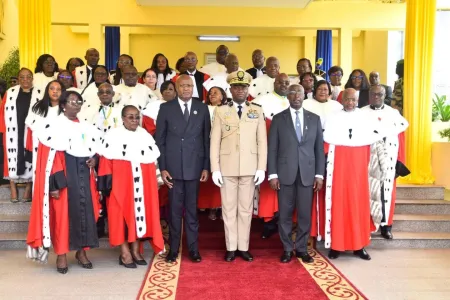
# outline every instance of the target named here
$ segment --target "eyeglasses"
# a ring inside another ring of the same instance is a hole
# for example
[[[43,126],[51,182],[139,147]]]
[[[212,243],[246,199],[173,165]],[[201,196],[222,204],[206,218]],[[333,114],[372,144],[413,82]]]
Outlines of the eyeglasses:
[[[195,85],[188,84],[184,84],[179,86],[182,88],[193,88],[194,86]]]
[[[83,102],[82,100],[68,100],[67,103],[73,106],[82,106]]]
[[[72,79],[72,76],[68,75],[67,76],[65,75],[58,75],[58,78],[65,79]]]
[[[342,73],[331,73],[330,76],[337,77],[342,77],[343,76]]]
[[[19,76],[19,79],[23,80],[32,79],[33,79],[33,76],[31,75],[22,75],[24,76]]]
[[[376,97],[380,97],[380,98],[384,96],[384,93],[380,93],[382,92],[378,93],[370,93],[371,96]]]
[[[114,92],[110,90],[99,90],[97,94],[99,95],[99,96],[104,94],[109,95],[110,95]]]
[[[185,58],[184,61],[187,62],[195,62],[198,60],[194,58],[189,59]]]
[[[96,72],[95,71],[94,76],[99,76],[104,77],[102,76],[107,76],[107,73],[105,72]]]
[[[361,76],[351,76],[351,78],[352,80],[357,79],[361,80],[365,77]]]
[[[141,117],[138,115],[129,115],[125,116],[125,120],[126,119],[130,121],[134,121],[133,120],[139,121]]]

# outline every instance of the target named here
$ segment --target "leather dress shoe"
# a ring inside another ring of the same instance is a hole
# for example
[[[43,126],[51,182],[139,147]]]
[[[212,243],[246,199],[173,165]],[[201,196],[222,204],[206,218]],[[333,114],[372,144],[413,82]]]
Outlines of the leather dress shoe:
[[[201,262],[202,259],[199,252],[197,251],[190,251],[189,253],[189,257],[191,261],[197,263]]]
[[[314,259],[306,252],[304,252],[296,251],[296,256],[297,258],[301,258],[304,263],[313,263],[314,261]]]
[[[274,228],[266,228],[266,226],[263,230],[261,237],[263,239],[267,239],[269,238],[276,233],[277,233],[277,229],[276,227]]]
[[[340,255],[340,251],[335,250],[331,249],[330,250],[328,254],[328,257],[331,259],[337,259]]]
[[[176,262],[177,256],[178,258],[178,253],[174,253],[170,252],[169,253],[166,257],[166,262],[171,263],[172,263]]]
[[[226,251],[225,258],[223,259],[227,262],[230,262],[235,260],[235,251]]]
[[[371,257],[370,256],[364,248],[360,249],[362,250],[353,251],[354,255],[359,256],[361,259],[366,260],[371,260]]]
[[[391,231],[391,227],[389,226],[384,226],[382,227],[381,228],[381,236],[386,239],[393,239],[393,236]]]
[[[250,253],[249,251],[239,251],[239,256],[245,260],[246,261],[251,262],[253,261],[253,257]]]
[[[291,260],[293,255],[292,251],[284,251],[280,259],[280,262],[283,263],[289,263]]]

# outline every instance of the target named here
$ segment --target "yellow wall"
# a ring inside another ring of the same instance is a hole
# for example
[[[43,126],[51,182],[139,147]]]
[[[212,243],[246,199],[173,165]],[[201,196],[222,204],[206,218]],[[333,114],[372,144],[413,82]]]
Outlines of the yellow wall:
[[[4,17],[3,30],[4,32],[3,39],[0,38],[0,66],[8,55],[10,51],[13,47],[18,47],[18,37],[19,33],[18,20],[18,11],[17,4],[15,0],[4,0]]]
[[[59,65],[59,67],[64,69],[66,65],[69,58],[74,57],[79,57],[84,60],[85,53],[88,48],[89,43],[88,42],[89,37],[87,33],[73,33],[69,26],[65,25],[52,25],[52,54],[55,58]]]
[[[163,53],[168,57],[171,67],[175,68],[175,62],[188,51],[194,51],[198,56],[200,66],[204,64],[204,55],[207,53],[214,53],[220,42],[199,42],[195,36],[161,35],[131,35],[130,40],[130,53],[133,57],[138,70],[142,71],[150,66],[154,55],[159,52]],[[241,38],[241,42],[227,43],[231,52],[237,55],[242,68],[248,68],[252,67],[251,56],[252,51],[257,48],[263,49],[266,57],[273,56],[277,56],[280,61],[282,71],[295,74],[297,60],[303,56],[303,41],[301,37],[256,37],[246,36]]]

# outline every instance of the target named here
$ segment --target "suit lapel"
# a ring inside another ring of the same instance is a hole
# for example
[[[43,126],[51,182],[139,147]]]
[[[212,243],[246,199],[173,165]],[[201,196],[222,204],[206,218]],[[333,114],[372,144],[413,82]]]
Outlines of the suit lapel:
[[[186,127],[185,132],[189,132],[190,129],[194,127],[199,118],[198,115],[198,107],[199,103],[195,100],[194,99],[190,100],[192,101],[190,113],[188,123]]]
[[[287,122],[287,126],[293,135],[296,141],[297,140],[298,142],[297,136],[292,119],[291,113],[289,108],[283,112],[284,117],[286,122]]]
[[[304,119],[303,122],[303,128],[302,141],[305,141],[309,130],[308,131],[308,126],[311,127],[309,123],[310,123],[310,118],[311,116],[309,112],[304,109],[303,110]]]
[[[201,73],[197,70],[194,76],[196,82],[196,86],[198,93],[199,98],[200,100],[204,100],[202,96],[203,89],[203,85],[204,79],[203,73]]]

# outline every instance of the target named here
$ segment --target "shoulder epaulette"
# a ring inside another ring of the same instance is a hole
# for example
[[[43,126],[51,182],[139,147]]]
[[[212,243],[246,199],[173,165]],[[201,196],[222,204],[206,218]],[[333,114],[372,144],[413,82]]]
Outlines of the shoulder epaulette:
[[[250,102],[250,104],[255,105],[259,107],[263,107],[261,105],[256,103]]]

